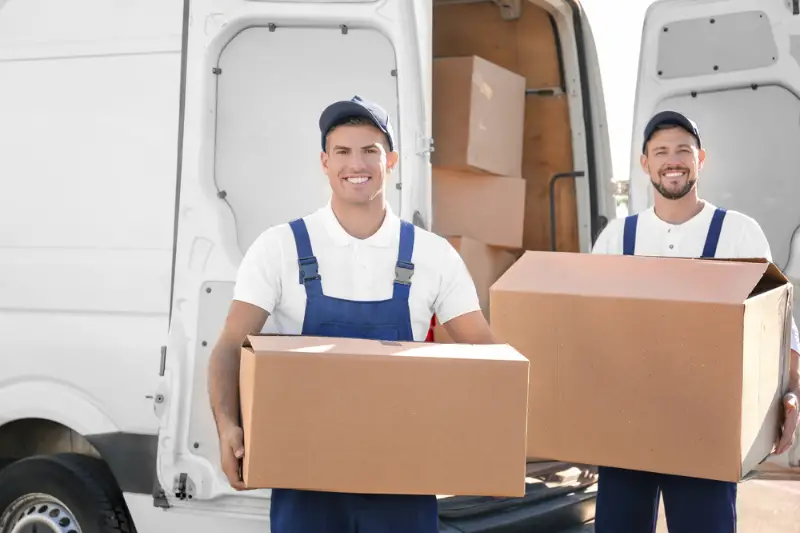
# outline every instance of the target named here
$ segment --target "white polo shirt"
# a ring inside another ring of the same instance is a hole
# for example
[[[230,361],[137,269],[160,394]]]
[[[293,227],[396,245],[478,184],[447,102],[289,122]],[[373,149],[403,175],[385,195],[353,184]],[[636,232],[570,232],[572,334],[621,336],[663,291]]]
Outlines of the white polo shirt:
[[[652,207],[638,214],[635,255],[693,258],[701,257],[712,218],[717,207],[706,201],[703,210],[693,218],[681,224],[673,224],[665,222],[656,215]],[[727,210],[721,231],[715,257],[722,258],[764,258],[772,262],[771,249],[762,228],[753,218],[737,211]],[[610,254],[622,254],[625,217],[611,220],[598,238],[591,253]],[[800,337],[793,319],[792,336],[792,349],[800,353]]]
[[[354,301],[378,301],[392,298],[399,245],[400,220],[388,207],[384,221],[376,233],[367,239],[357,239],[346,232],[335,217],[330,204],[304,218],[313,252],[317,259],[323,293],[327,296]],[[258,306],[270,313],[274,331],[286,334],[301,334],[306,306],[306,288],[299,283],[298,258],[294,237],[289,224],[285,223],[267,229],[253,242],[240,265],[233,299]],[[431,317],[435,313],[439,322],[444,323],[463,314],[480,309],[476,288],[460,255],[447,240],[435,234],[416,227],[412,261],[415,267],[410,289],[409,306],[414,340],[424,341],[429,331]]]

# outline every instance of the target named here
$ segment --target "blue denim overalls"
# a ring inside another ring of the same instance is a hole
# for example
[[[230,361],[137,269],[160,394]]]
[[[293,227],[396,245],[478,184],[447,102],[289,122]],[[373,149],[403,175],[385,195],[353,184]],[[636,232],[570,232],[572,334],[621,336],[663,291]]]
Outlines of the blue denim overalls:
[[[596,506],[595,533],[653,533],[656,527],[660,494],[663,494],[667,523],[670,533],[736,533],[736,508],[737,484],[726,482],[606,467],[600,467]],[[702,253],[702,258],[711,258],[715,255],[726,211],[718,207],[713,216]],[[637,215],[631,215],[624,222],[623,255],[635,255]]]
[[[438,510],[436,496],[360,494],[352,494],[282,489],[273,489],[271,504],[271,532],[276,533],[438,533]],[[306,226],[302,218],[289,223],[293,232],[299,259],[300,282],[306,286],[307,302],[302,334],[396,341],[414,341],[408,303],[411,276],[413,272],[414,226],[406,221],[401,221],[398,258],[392,299],[381,301],[360,302],[333,298],[323,294],[317,261],[313,253]]]

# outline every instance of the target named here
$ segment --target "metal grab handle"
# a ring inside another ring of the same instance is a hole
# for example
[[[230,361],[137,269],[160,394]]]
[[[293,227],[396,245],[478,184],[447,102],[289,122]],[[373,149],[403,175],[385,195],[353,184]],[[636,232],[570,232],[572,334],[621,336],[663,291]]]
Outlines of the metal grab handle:
[[[556,225],[555,202],[555,196],[554,194],[556,181],[563,178],[572,178],[585,177],[585,171],[575,171],[573,172],[567,172],[554,175],[551,179],[549,184],[550,206],[551,240],[551,251],[557,251],[556,240]]]

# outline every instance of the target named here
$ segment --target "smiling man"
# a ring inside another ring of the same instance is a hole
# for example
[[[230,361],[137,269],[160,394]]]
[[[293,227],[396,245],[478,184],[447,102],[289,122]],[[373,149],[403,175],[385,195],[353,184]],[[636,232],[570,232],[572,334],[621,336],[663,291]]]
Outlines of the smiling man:
[[[260,331],[271,314],[279,333],[377,339],[389,341],[425,341],[434,312],[455,342],[482,344],[495,342],[480,308],[476,289],[461,257],[446,239],[399,219],[386,204],[386,181],[399,159],[388,114],[379,105],[356,98],[331,104],[319,119],[322,146],[321,164],[332,190],[329,204],[303,218],[267,229],[250,247],[241,264],[227,322],[212,353],[209,370],[209,392],[219,434],[223,470],[234,488],[243,489],[238,465],[245,452],[239,415],[238,371],[241,344],[249,333]],[[271,526],[273,533],[438,533],[437,501],[434,495],[370,495],[274,489],[271,500]],[[344,390],[351,384],[340,383]]]
[[[654,116],[646,126],[641,164],[656,191],[653,207],[643,212],[612,221],[598,238],[592,253],[677,257],[764,258],[771,260],[771,252],[766,236],[757,222],[744,214],[714,206],[698,196],[697,181],[706,158],[697,126],[692,120],[677,112],[665,111]],[[595,533],[653,533],[656,526],[659,496],[663,496],[669,533],[735,533],[737,484],[611,468],[600,468],[596,512]],[[782,438],[776,445],[776,453],[784,453],[792,446],[798,422],[799,353],[797,329],[793,321],[790,386],[784,398],[785,418]]]

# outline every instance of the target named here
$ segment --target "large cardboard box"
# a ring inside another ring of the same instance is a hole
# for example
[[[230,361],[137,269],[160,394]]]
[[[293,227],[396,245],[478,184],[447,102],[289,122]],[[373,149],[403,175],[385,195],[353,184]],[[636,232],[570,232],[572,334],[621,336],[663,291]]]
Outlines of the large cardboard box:
[[[245,438],[244,481],[249,488],[288,488],[363,493],[523,496],[525,487],[528,361],[508,345],[482,346],[384,341],[262,334],[250,336],[242,349],[240,379],[241,408]]]
[[[541,252],[526,252],[491,288],[492,327],[500,341],[510,343],[531,361],[527,456],[738,482],[769,455],[778,438],[782,414],[781,399],[787,385],[792,286],[778,268],[764,260],[707,260]]]
[[[442,169],[434,167],[432,179],[432,198],[433,210],[432,231],[440,235],[469,237],[489,245],[513,249],[522,249],[523,237],[526,181],[520,178],[503,177],[473,174]]]
[[[507,176],[521,176],[522,152],[524,130],[526,78],[476,56],[462,57],[435,58],[433,62],[432,128],[436,148],[432,155],[432,163],[437,166],[466,171],[475,171]]]
[[[458,252],[464,261],[476,287],[482,311],[488,320],[490,319],[490,310],[489,306],[490,298],[490,289],[492,285],[519,257],[506,249],[492,246],[468,237],[448,237],[448,241]]]

